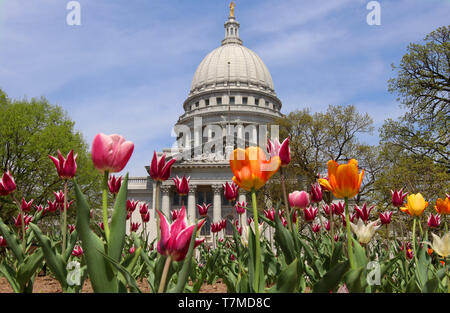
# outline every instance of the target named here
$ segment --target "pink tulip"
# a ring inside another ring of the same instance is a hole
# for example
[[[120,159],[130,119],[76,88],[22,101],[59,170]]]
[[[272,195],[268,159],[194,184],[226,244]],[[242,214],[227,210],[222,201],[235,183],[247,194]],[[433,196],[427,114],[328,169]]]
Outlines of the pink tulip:
[[[276,220],[275,219],[275,211],[272,207],[272,209],[264,210],[263,212],[266,218],[272,221]]]
[[[98,224],[100,228],[104,231],[104,223],[103,222],[99,222]]]
[[[30,212],[32,204],[34,200],[32,199],[31,201],[27,202],[26,203],[25,198],[22,198],[21,207],[21,211],[26,212]]]
[[[220,222],[216,222],[218,223],[211,223],[211,232],[214,233],[219,232],[221,230],[221,226]]]
[[[186,213],[185,207],[183,206],[179,215],[175,222],[171,224],[168,223],[165,216],[161,212],[157,211],[160,217],[160,228],[161,238],[157,246],[158,252],[163,255],[172,257],[173,261],[180,261],[184,259],[188,251],[193,231],[194,231],[195,225],[187,226]],[[205,222],[203,218],[197,225],[197,230],[198,232]],[[196,240],[194,244],[194,248],[201,244],[205,239]]]
[[[196,205],[198,209],[200,217],[201,216],[206,216],[209,208],[210,208],[211,204],[207,204],[203,203],[203,205],[199,205],[199,204]]]
[[[7,243],[5,239],[1,236],[0,237],[0,247],[7,247]]]
[[[434,215],[432,214],[431,213],[428,219],[428,226],[431,228],[435,228],[440,226],[440,218],[439,214]]]
[[[187,195],[189,192],[189,183],[190,177],[186,178],[186,176],[184,176],[180,179],[177,175],[176,178],[173,178],[176,188],[178,194],[181,196]]]
[[[408,193],[409,192],[403,193],[403,188],[398,191],[395,189],[393,192],[391,189],[392,199],[392,203],[394,207],[401,207],[403,206],[403,202],[405,198],[408,194]]]
[[[289,202],[291,207],[297,209],[304,209],[308,206],[310,202],[308,193],[304,191],[295,191],[289,194]]]
[[[16,185],[14,179],[9,171],[3,173],[2,179],[0,182],[0,196],[5,196],[11,193],[16,189]]]
[[[239,194],[239,186],[238,186],[232,182],[232,183],[225,182],[227,183],[225,184],[223,184],[224,191],[224,195],[226,199],[230,201],[234,201],[238,198]]]
[[[83,255],[83,251],[81,247],[79,246],[75,246],[72,252],[72,255],[78,257],[82,255]]]
[[[227,224],[227,220],[225,219],[224,219],[220,221],[221,227],[221,229],[225,229]]]
[[[140,209],[139,211],[141,216],[143,216],[147,214],[148,212],[149,204],[146,204],[145,202],[140,205]]]
[[[244,214],[246,210],[247,204],[244,200],[243,202],[236,202],[236,205],[235,206],[237,214],[242,215],[240,214]]]
[[[334,237],[334,241],[337,242],[339,239],[339,234],[336,234]]]
[[[392,212],[387,212],[381,213],[380,211],[379,215],[381,223],[382,224],[390,224],[392,215]]]
[[[13,218],[16,227],[21,227],[22,225],[22,215],[20,212],[17,217],[18,218]],[[33,217],[30,215],[24,215],[23,217],[25,227],[26,226],[31,222]],[[27,228],[28,227],[24,228],[27,229]]]
[[[126,166],[134,150],[134,143],[130,141],[126,141],[122,136],[116,134],[108,135],[99,132],[94,138],[92,146],[92,159],[95,167],[102,173],[106,171],[110,173],[119,172]]]
[[[130,219],[132,214],[131,211],[128,211],[127,213],[126,220],[129,220]]]
[[[175,210],[171,211],[172,222],[174,222],[178,217],[181,213],[181,209],[177,210]]]
[[[148,212],[144,215],[141,215],[141,216],[143,223],[145,223],[149,222],[150,218],[150,212]]]
[[[134,212],[134,211],[136,208],[139,202],[139,200],[134,200],[134,199],[132,200],[127,200],[127,208],[126,208],[128,212]]]
[[[74,200],[70,200],[72,201],[67,202],[67,209],[69,209],[72,204],[73,204]],[[59,205],[60,209],[60,211],[62,211],[63,213],[64,209],[64,205]]]
[[[130,228],[131,232],[136,232],[139,228],[141,224],[136,222],[131,222],[131,226]]]
[[[122,176],[121,176],[118,178],[117,178],[113,175],[109,177],[108,184],[108,188],[111,194],[116,194],[119,192],[122,182]]]
[[[130,254],[134,254],[135,250],[136,250],[134,244],[131,248],[130,246],[129,252]]]
[[[318,233],[320,231],[321,227],[321,226],[320,224],[316,224],[312,226],[312,229],[314,233]]]
[[[363,208],[359,208],[359,207],[355,205],[354,210],[356,211],[358,218],[361,218],[366,223],[369,218],[371,210],[376,206],[372,206],[368,209],[367,210],[367,205],[365,202],[362,207]]]
[[[72,149],[68,154],[66,158],[64,158],[59,150],[58,151],[58,158],[48,155],[50,159],[51,159],[56,167],[57,171],[58,174],[61,179],[70,179],[74,177],[76,173],[77,167],[76,161],[77,157],[77,153],[74,157]]]
[[[289,142],[289,137],[287,137],[283,142],[284,143],[280,144],[277,138],[273,142],[268,139],[268,142],[266,146],[267,150],[267,152],[272,156],[270,157],[278,156],[280,156],[279,157],[281,161],[281,166],[284,167],[288,165],[290,163],[291,159],[290,149]]]
[[[173,165],[176,161],[176,159],[172,159],[166,163],[165,160],[166,156],[165,152],[158,161],[158,159],[155,150],[154,153],[150,167],[148,171],[149,175],[151,176],[154,181],[165,181],[170,177],[172,164]]]
[[[311,205],[310,207],[305,209],[304,212],[304,216],[306,221],[308,222],[312,222],[315,218],[316,217],[318,212],[318,208],[313,208]]]
[[[315,182],[317,183],[311,185],[311,200],[313,203],[317,203],[321,201],[322,201],[322,189],[319,183]]]
[[[71,234],[75,229],[75,225],[71,224],[68,225],[69,233]]]
[[[340,215],[344,213],[345,209],[345,202],[339,202],[337,203],[332,203],[331,206],[332,211],[333,209],[333,214],[336,215]]]
[[[55,199],[52,203],[50,200],[47,200],[48,206],[49,207],[48,211],[51,213],[56,212],[59,206],[56,200]]]
[[[297,211],[294,211],[293,215],[292,216],[292,221],[295,225],[297,223],[297,219],[298,215]]]
[[[328,231],[330,231],[331,227],[330,221],[328,219],[325,224],[325,229]]]
[[[286,227],[287,225],[287,221],[285,217],[283,217],[285,216],[281,217],[281,221],[283,226]]]
[[[53,191],[55,192],[53,192],[55,196],[55,200],[58,205],[59,206],[63,206],[64,204],[64,198],[65,200],[64,192],[61,190],[57,192]]]
[[[324,212],[325,215],[328,216],[330,215],[330,207],[327,203],[327,205],[322,206],[322,208]]]

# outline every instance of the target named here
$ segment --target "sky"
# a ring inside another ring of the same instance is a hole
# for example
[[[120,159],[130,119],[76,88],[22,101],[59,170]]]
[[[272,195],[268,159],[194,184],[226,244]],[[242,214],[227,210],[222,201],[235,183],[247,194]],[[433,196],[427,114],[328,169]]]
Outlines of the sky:
[[[119,134],[136,143],[134,152],[125,170],[132,176],[147,176],[144,166],[149,165],[154,152],[173,145],[172,127],[183,112],[182,104],[187,97],[195,70],[205,56],[219,45],[224,36],[223,25],[229,14],[229,0],[79,0],[81,25],[68,25],[66,16],[72,12],[66,8],[69,0],[0,0],[0,87],[12,100],[45,96],[50,103],[60,105],[75,122],[75,127],[90,145],[96,133]],[[379,0],[381,25],[368,25],[367,16],[372,10],[367,8],[368,0],[332,0],[322,1],[296,0],[236,0],[235,15],[240,24],[240,36],[245,46],[256,52],[263,60],[271,73],[277,95],[283,104],[282,113],[286,114],[297,109],[310,108],[312,112],[325,111],[329,105],[355,105],[359,112],[368,113],[374,120],[375,132],[361,137],[361,141],[371,144],[378,144],[378,129],[386,118],[396,118],[403,113],[396,95],[388,92],[388,80],[396,76],[390,64],[398,65],[410,42],[421,43],[427,34],[439,27],[450,24],[450,0]]]

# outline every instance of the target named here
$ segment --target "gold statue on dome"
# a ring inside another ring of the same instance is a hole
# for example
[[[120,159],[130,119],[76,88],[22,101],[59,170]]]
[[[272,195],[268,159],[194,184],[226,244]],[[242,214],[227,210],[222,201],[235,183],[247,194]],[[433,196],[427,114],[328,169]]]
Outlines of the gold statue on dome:
[[[232,3],[231,1],[229,8],[230,6],[230,17],[234,17],[234,9],[236,5],[235,4],[233,0]]]

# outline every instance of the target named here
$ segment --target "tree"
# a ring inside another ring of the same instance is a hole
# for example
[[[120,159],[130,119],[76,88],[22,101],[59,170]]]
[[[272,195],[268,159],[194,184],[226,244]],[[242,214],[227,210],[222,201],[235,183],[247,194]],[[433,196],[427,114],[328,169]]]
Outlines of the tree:
[[[449,131],[450,99],[450,26],[444,26],[437,29],[425,37],[425,44],[411,43],[407,48],[407,53],[403,56],[399,68],[393,65],[393,69],[398,71],[398,76],[389,80],[389,91],[400,96],[397,100],[401,102],[408,111],[397,121],[387,120],[381,131],[382,142],[398,147],[412,156],[423,157],[427,158],[446,167],[450,172],[449,149],[450,139],[448,135]]]
[[[389,80],[389,92],[397,94],[407,112],[397,120],[387,119],[380,130],[380,143],[382,147],[383,170],[377,179],[376,188],[380,191],[396,188],[407,187],[408,191],[415,193],[420,192],[429,200],[444,196],[450,188],[449,133],[450,109],[450,26],[444,26],[437,29],[425,37],[425,44],[411,43],[407,48],[407,53],[403,56],[399,67],[392,66],[398,71],[398,76]]]
[[[311,114],[309,109],[297,110],[276,121],[280,128],[280,138],[290,137],[291,161],[286,171],[288,183],[288,189],[292,190],[297,189],[309,190],[311,183],[317,181],[318,174],[327,175],[327,161],[332,160],[342,163],[354,158],[358,160],[360,168],[366,168],[366,173],[361,192],[356,201],[366,198],[373,190],[369,187],[374,181],[373,177],[378,169],[375,160],[378,154],[374,147],[361,144],[358,140],[358,135],[365,133],[371,133],[373,129],[371,117],[366,113],[359,113],[354,105],[342,106],[334,106],[330,105],[326,112],[318,112]],[[266,193],[270,193],[273,198],[278,198],[281,194],[279,183],[267,184]]]
[[[23,196],[27,200],[34,199],[34,204],[41,204],[45,207],[47,199],[54,200],[53,191],[63,190],[63,182],[58,176],[54,165],[47,155],[56,156],[58,148],[65,157],[72,148],[78,154],[77,163],[78,168],[76,178],[91,203],[100,203],[101,176],[95,169],[92,163],[88,146],[84,140],[81,133],[74,130],[75,124],[59,106],[49,104],[46,98],[26,100],[10,100],[4,92],[0,89],[0,173],[10,170],[17,184],[17,189],[13,194],[16,199],[20,201]],[[0,197],[0,214],[7,223],[12,221],[11,215],[17,215],[17,208],[10,197]],[[69,214],[77,208],[75,204],[68,210]],[[74,199],[73,195],[70,195],[70,199]]]

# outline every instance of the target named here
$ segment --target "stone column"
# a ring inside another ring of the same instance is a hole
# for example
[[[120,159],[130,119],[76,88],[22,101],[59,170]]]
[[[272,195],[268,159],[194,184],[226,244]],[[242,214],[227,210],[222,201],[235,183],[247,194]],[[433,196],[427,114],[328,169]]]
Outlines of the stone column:
[[[213,193],[214,193],[213,200],[213,223],[217,223],[221,219],[222,215],[222,206],[221,202],[222,198],[222,185],[212,185]],[[222,234],[222,231],[217,233],[214,235],[213,233],[213,238],[216,239],[219,237],[222,237],[221,232]],[[217,248],[217,243],[213,240],[213,246]]]
[[[194,223],[195,222],[196,212],[196,198],[195,194],[196,194],[197,185],[190,185],[189,188],[188,201],[187,199],[188,204],[187,213],[187,218],[190,222]]]
[[[240,203],[245,202],[246,202],[246,193],[247,193],[244,189],[240,188],[239,191],[239,195],[238,200]],[[247,210],[245,210],[245,212],[241,215],[241,219],[240,223],[243,223],[240,225],[246,225],[247,221]],[[251,206],[249,205],[251,204],[247,203],[247,207]]]
[[[162,193],[161,208],[162,211],[166,216],[168,219],[170,216],[170,196],[169,194],[171,187],[170,185],[161,185],[160,188]]]

